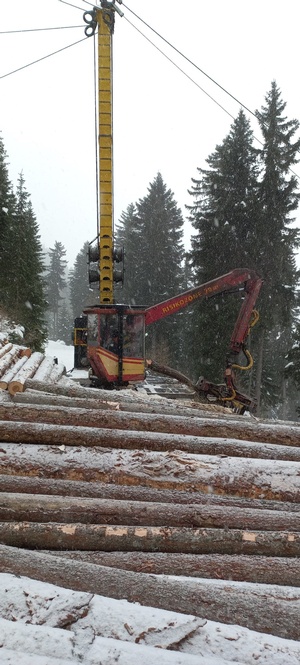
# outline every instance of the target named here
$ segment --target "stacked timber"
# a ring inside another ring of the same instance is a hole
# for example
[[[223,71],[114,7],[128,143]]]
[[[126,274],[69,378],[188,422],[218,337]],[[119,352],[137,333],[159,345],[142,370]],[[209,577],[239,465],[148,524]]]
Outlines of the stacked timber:
[[[33,377],[37,381],[47,381],[54,383],[60,380],[66,370],[62,363],[57,363],[55,359],[38,352],[32,353],[29,348],[13,344],[5,340],[1,343],[0,352],[0,390],[8,391],[9,394],[13,396],[18,392],[24,392],[26,380]]]
[[[20,575],[84,593],[94,593],[168,611],[192,614],[201,619],[239,625],[249,629],[291,640],[300,640],[300,427],[295,423],[274,423],[217,411],[207,411],[201,404],[175,405],[164,399],[144,398],[133,391],[105,391],[34,379],[25,380],[25,392],[17,392],[11,401],[0,404],[0,572]]]

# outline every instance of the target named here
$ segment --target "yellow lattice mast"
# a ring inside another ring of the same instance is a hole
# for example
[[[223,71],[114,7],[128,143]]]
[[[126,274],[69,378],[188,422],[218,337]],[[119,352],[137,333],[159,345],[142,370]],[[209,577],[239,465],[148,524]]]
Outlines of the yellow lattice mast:
[[[85,12],[84,19],[88,26],[85,31],[88,36],[93,35],[98,25],[98,163],[99,185],[99,210],[98,233],[96,245],[90,247],[89,262],[98,262],[97,270],[90,270],[90,282],[99,281],[99,292],[100,304],[108,305],[114,303],[114,281],[120,281],[121,274],[114,271],[114,261],[122,261],[122,255],[114,250],[113,231],[113,132],[112,49],[112,38],[114,30],[115,11],[123,15],[119,8],[115,5],[115,1],[101,0],[101,8],[95,8],[90,12]]]

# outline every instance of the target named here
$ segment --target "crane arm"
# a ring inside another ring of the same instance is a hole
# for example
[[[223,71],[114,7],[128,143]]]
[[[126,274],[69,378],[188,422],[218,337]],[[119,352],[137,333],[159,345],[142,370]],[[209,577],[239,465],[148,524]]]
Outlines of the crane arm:
[[[253,361],[250,354],[245,345],[250,329],[258,319],[258,315],[254,309],[263,281],[254,271],[246,269],[236,269],[222,276],[186,291],[181,294],[170,299],[148,308],[145,314],[145,321],[147,325],[176,312],[196,301],[210,298],[224,292],[232,292],[241,287],[245,294],[235,325],[231,338],[229,353],[226,360],[226,367],[224,377],[225,383],[220,385],[214,384],[201,377],[193,387],[200,393],[215,398],[223,403],[229,402],[237,407],[242,414],[246,409],[255,410],[255,401],[239,391],[235,384],[234,369],[250,369]],[[169,368],[165,368],[152,361],[148,361],[148,367],[175,377],[174,371]],[[241,350],[248,360],[248,366],[239,366],[236,361]],[[191,385],[190,381],[183,381]],[[177,374],[177,379],[182,380]],[[253,321],[253,311],[255,316]]]
[[[208,299],[224,292],[229,292],[238,287],[242,287],[246,293],[246,297],[242,305],[231,340],[232,350],[241,346],[248,330],[249,323],[254,305],[259,293],[262,283],[262,279],[252,270],[246,269],[235,269],[224,275],[198,286],[192,288],[182,293],[167,300],[147,308],[145,312],[145,323],[148,325],[177,312],[189,305],[199,300]]]

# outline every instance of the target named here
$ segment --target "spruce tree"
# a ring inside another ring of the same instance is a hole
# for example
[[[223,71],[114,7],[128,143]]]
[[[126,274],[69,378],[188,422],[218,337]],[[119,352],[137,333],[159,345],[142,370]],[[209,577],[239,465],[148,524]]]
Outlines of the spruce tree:
[[[45,286],[43,278],[43,256],[38,227],[28,192],[25,187],[25,182],[22,172],[18,179],[14,211],[11,217],[10,234],[10,246],[8,254],[6,277],[7,281],[7,292],[9,296],[6,308],[15,321],[20,323],[25,327],[24,342],[34,350],[41,350],[46,340],[45,314],[47,305],[44,293]]]
[[[131,203],[127,207],[126,211],[122,213],[116,229],[116,245],[124,248],[125,253],[124,260],[124,282],[122,286],[116,284],[115,289],[116,297],[118,302],[122,302],[129,305],[141,304],[136,301],[136,288],[139,272],[139,267],[138,250],[140,246],[140,224],[135,204]]]
[[[11,233],[12,218],[15,202],[12,185],[9,179],[7,160],[7,156],[2,137],[0,134],[0,249],[0,302],[2,307],[6,308],[10,301],[10,292],[8,274],[10,272],[11,264],[10,250],[14,242],[14,239]]]
[[[49,322],[49,332],[56,340],[58,335],[58,319],[60,304],[63,298],[62,293],[63,289],[68,285],[65,276],[67,262],[64,257],[66,256],[66,251],[61,242],[56,241],[53,248],[50,248],[49,252],[50,258],[50,264],[47,273],[47,290],[48,308],[52,316]]]
[[[67,306],[63,303],[59,310],[58,314],[57,333],[57,338],[65,342],[65,344],[70,345],[72,344],[72,337],[74,326],[73,318]]]
[[[96,300],[94,292],[90,290],[88,279],[88,262],[87,257],[89,245],[88,240],[83,246],[79,253],[77,254],[73,268],[70,272],[69,282],[70,292],[70,299],[72,311],[72,318],[79,317],[82,313],[84,308],[91,304]]]
[[[125,249],[125,285],[128,273],[130,293],[124,289],[125,300],[132,304],[147,306],[157,303],[177,294],[182,290],[183,280],[183,272],[182,263],[184,256],[184,251],[182,242],[183,230],[183,219],[181,211],[175,201],[173,193],[168,189],[159,172],[148,188],[148,194],[134,205],[130,206],[122,217],[118,240],[123,240]],[[167,363],[176,363],[179,352],[179,325],[178,316],[174,315],[152,325],[147,329],[146,342],[146,352],[148,356]]]
[[[236,268],[255,268],[255,253],[253,245],[258,214],[257,196],[258,184],[257,153],[253,146],[253,137],[249,122],[242,110],[232,125],[229,134],[207,159],[208,169],[198,169],[201,178],[192,180],[191,196],[195,199],[190,208],[190,220],[197,233],[191,239],[191,258],[194,274],[194,284],[200,284],[222,275]],[[191,356],[194,361],[195,379],[200,373],[214,381],[222,381],[226,356],[237,313],[241,304],[240,295],[234,296],[225,294],[194,307]]]
[[[299,244],[299,233],[297,229],[289,227],[300,198],[297,189],[297,179],[290,169],[298,160],[297,155],[300,148],[300,139],[294,139],[300,123],[296,120],[288,120],[284,114],[286,105],[282,100],[280,90],[274,80],[265,98],[265,104],[257,114],[263,137],[263,146],[259,153],[262,170],[262,175],[259,190],[260,217],[257,227],[256,246],[257,263],[263,272],[264,281],[261,302],[260,355],[261,361],[258,367],[256,382],[257,397],[260,397],[264,359],[268,350],[268,334],[272,329],[285,330],[286,348],[290,345],[294,309],[296,305],[295,290],[298,278],[295,259],[295,250]],[[279,388],[285,392],[284,378],[285,354],[281,348],[279,353],[279,345],[273,340],[270,355],[272,365],[277,364],[277,381]]]

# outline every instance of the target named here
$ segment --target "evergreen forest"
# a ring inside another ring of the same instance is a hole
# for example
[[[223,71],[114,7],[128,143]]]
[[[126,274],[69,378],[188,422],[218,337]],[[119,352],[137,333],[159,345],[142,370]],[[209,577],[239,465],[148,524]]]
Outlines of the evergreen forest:
[[[248,345],[254,360],[253,367],[238,379],[242,389],[256,398],[260,415],[285,419],[297,419],[300,381],[299,271],[296,260],[300,239],[295,217],[299,203],[298,178],[294,170],[300,150],[299,121],[286,117],[286,106],[277,83],[273,81],[261,107],[256,113],[261,139],[256,139],[244,110],[240,110],[223,140],[206,159],[206,168],[198,168],[187,193],[185,216],[160,172],[153,177],[143,198],[129,203],[115,226],[115,244],[125,248],[125,283],[115,286],[115,302],[148,307],[237,268],[247,268],[255,271],[263,280],[263,287],[258,300],[259,320],[249,335]],[[80,250],[73,265],[68,268],[65,247],[57,240],[52,248],[43,249],[35,216],[23,173],[19,177],[15,191],[9,178],[4,142],[0,137],[0,311],[24,327],[24,343],[36,350],[43,349],[47,338],[60,339],[71,345],[73,319],[81,314],[85,306],[97,302],[98,294],[88,287],[88,239]],[[196,381],[200,375],[216,383],[222,383],[230,338],[241,303],[241,293],[221,295],[192,305],[148,327],[146,334],[146,356],[173,367]],[[185,218],[192,225],[191,248],[185,251],[183,236]]]

